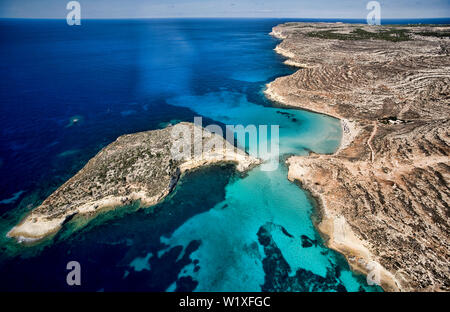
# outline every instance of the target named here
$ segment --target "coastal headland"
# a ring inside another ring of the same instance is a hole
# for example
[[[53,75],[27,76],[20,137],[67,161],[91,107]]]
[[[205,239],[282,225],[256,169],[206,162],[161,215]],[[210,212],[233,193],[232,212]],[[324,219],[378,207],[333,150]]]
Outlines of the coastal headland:
[[[450,26],[438,25],[421,25],[373,26],[358,24],[328,23],[288,23],[274,27],[271,34],[283,41],[274,49],[288,59],[284,63],[300,68],[294,74],[278,78],[267,86],[265,93],[268,98],[283,105],[305,109],[340,118],[344,135],[340,147],[333,155],[292,156],[288,159],[289,179],[299,181],[317,200],[321,217],[317,227],[326,239],[327,245],[345,256],[353,270],[370,275],[376,270],[382,287],[388,291],[450,291],[450,228],[449,191],[450,166],[449,158],[450,100]]]
[[[232,145],[221,136],[210,132],[197,125],[183,122],[174,126],[170,126],[160,130],[155,130],[120,136],[117,140],[104,148],[94,157],[76,174],[55,191],[10,231],[7,235],[21,241],[33,241],[41,239],[55,233],[69,220],[77,214],[94,215],[107,209],[112,209],[138,201],[140,206],[147,207],[154,205],[166,197],[175,187],[180,177],[184,172],[204,166],[225,162],[235,163],[237,170],[243,172],[260,163],[258,159],[250,156]],[[174,143],[178,138],[173,135],[179,132],[174,130],[175,126],[191,135],[190,146],[191,152],[188,157],[179,158],[173,151]],[[197,153],[192,148],[196,146],[210,146]],[[200,132],[200,136],[193,134]]]

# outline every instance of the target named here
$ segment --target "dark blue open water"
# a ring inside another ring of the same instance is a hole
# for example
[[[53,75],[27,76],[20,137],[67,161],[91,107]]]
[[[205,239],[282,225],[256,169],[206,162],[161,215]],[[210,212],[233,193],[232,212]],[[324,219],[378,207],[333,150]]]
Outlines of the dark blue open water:
[[[207,20],[163,20],[104,21],[85,20],[81,27],[69,27],[60,20],[0,20],[0,132],[0,290],[159,290],[249,290],[339,291],[378,290],[365,284],[365,279],[350,272],[342,257],[324,247],[311,222],[313,207],[306,193],[286,179],[287,170],[283,164],[275,172],[265,172],[256,167],[245,177],[237,176],[232,165],[207,168],[185,175],[172,195],[155,207],[137,210],[133,207],[125,207],[103,214],[92,220],[77,219],[69,223],[53,239],[34,246],[22,246],[5,237],[6,233],[28,212],[77,171],[102,148],[122,134],[159,128],[178,121],[193,121],[194,116],[204,116],[204,125],[214,122],[221,124],[280,124],[280,147],[282,154],[315,152],[332,153],[339,143],[341,132],[338,120],[308,112],[274,108],[262,95],[264,84],[279,76],[293,72],[273,50],[278,41],[267,35],[273,27],[284,20]],[[80,261],[82,269],[82,285],[74,289],[66,285],[66,263],[73,260]]]

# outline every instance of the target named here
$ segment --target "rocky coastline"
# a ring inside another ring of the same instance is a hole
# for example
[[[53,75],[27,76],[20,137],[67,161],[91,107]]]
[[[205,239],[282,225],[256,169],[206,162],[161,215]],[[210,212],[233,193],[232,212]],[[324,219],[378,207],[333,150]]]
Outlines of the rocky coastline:
[[[291,156],[287,161],[290,180],[299,182],[317,201],[321,219],[317,226],[329,247],[343,254],[353,270],[370,275],[378,275],[380,285],[387,291],[450,291],[450,256],[449,188],[450,168],[449,156],[450,94],[450,26],[414,25],[376,26],[336,23],[288,23],[274,27],[271,35],[283,40],[274,50],[288,59],[284,63],[299,68],[293,75],[278,78],[267,86],[265,93],[268,98],[282,105],[301,108],[335,117],[341,120],[343,136],[340,148],[332,155]]]
[[[236,164],[236,170],[244,172],[261,162],[233,146],[221,136],[191,123],[181,123],[159,130],[155,130],[120,136],[117,140],[104,148],[95,156],[74,176],[66,182],[34,209],[17,225],[8,232],[7,236],[12,237],[21,242],[28,242],[42,239],[55,233],[69,220],[74,216],[80,214],[93,216],[108,209],[112,209],[136,202],[143,207],[148,207],[154,205],[164,199],[175,187],[181,174],[187,171],[222,162],[231,162]],[[178,138],[174,136],[174,127],[179,127],[191,136],[190,152],[188,156],[178,159],[172,151],[175,142]],[[208,146],[212,148],[202,148],[200,154],[193,151],[195,146]],[[193,132],[200,133],[197,137]]]

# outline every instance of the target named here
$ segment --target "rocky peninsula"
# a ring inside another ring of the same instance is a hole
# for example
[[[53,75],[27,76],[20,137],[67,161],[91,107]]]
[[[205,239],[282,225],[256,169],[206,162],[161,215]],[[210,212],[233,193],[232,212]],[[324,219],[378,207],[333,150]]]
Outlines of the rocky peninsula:
[[[377,266],[381,285],[386,291],[450,291],[450,228],[449,191],[450,166],[449,158],[450,100],[450,26],[438,25],[419,25],[376,26],[336,23],[287,23],[273,28],[272,35],[283,40],[275,49],[286,58],[285,64],[301,68],[292,75],[278,78],[267,86],[265,93],[271,99],[283,105],[305,109],[340,118],[343,130],[343,137],[340,149],[333,155],[311,155],[307,157],[293,156],[288,159],[289,179],[299,181],[317,200],[321,216],[317,225],[329,247],[345,255],[351,267],[355,270],[370,275]]]
[[[181,174],[187,171],[208,165],[224,162],[235,162],[237,170],[243,172],[258,164],[259,160],[236,148],[221,136],[191,123],[181,123],[163,129],[120,136],[117,140],[104,148],[94,157],[74,176],[62,185],[9,232],[8,236],[16,238],[20,241],[30,241],[42,239],[58,231],[66,221],[78,214],[94,215],[101,211],[126,205],[138,201],[141,206],[147,207],[158,203],[174,189]],[[174,143],[179,138],[175,135],[180,131],[174,131],[174,126],[190,135],[189,155],[180,159],[173,151]],[[193,150],[196,146],[203,146],[199,153]],[[199,132],[200,136],[194,134]]]

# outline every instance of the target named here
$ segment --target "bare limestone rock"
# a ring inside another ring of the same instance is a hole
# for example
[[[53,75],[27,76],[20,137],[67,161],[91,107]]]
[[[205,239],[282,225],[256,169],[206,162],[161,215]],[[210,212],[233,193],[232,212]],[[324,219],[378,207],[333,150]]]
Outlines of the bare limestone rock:
[[[340,149],[333,155],[311,155],[307,157],[294,156],[288,159],[290,179],[299,181],[319,202],[322,218],[318,228],[328,240],[328,246],[344,254],[352,268],[366,274],[371,273],[370,262],[379,265],[381,285],[386,290],[425,291],[450,291],[450,277],[449,167],[450,91],[450,26],[375,26],[335,23],[290,23],[274,27],[272,34],[283,40],[275,50],[288,58],[286,63],[302,68],[292,75],[278,78],[267,86],[266,96],[282,104],[306,109],[340,118],[343,129],[343,138]]]

